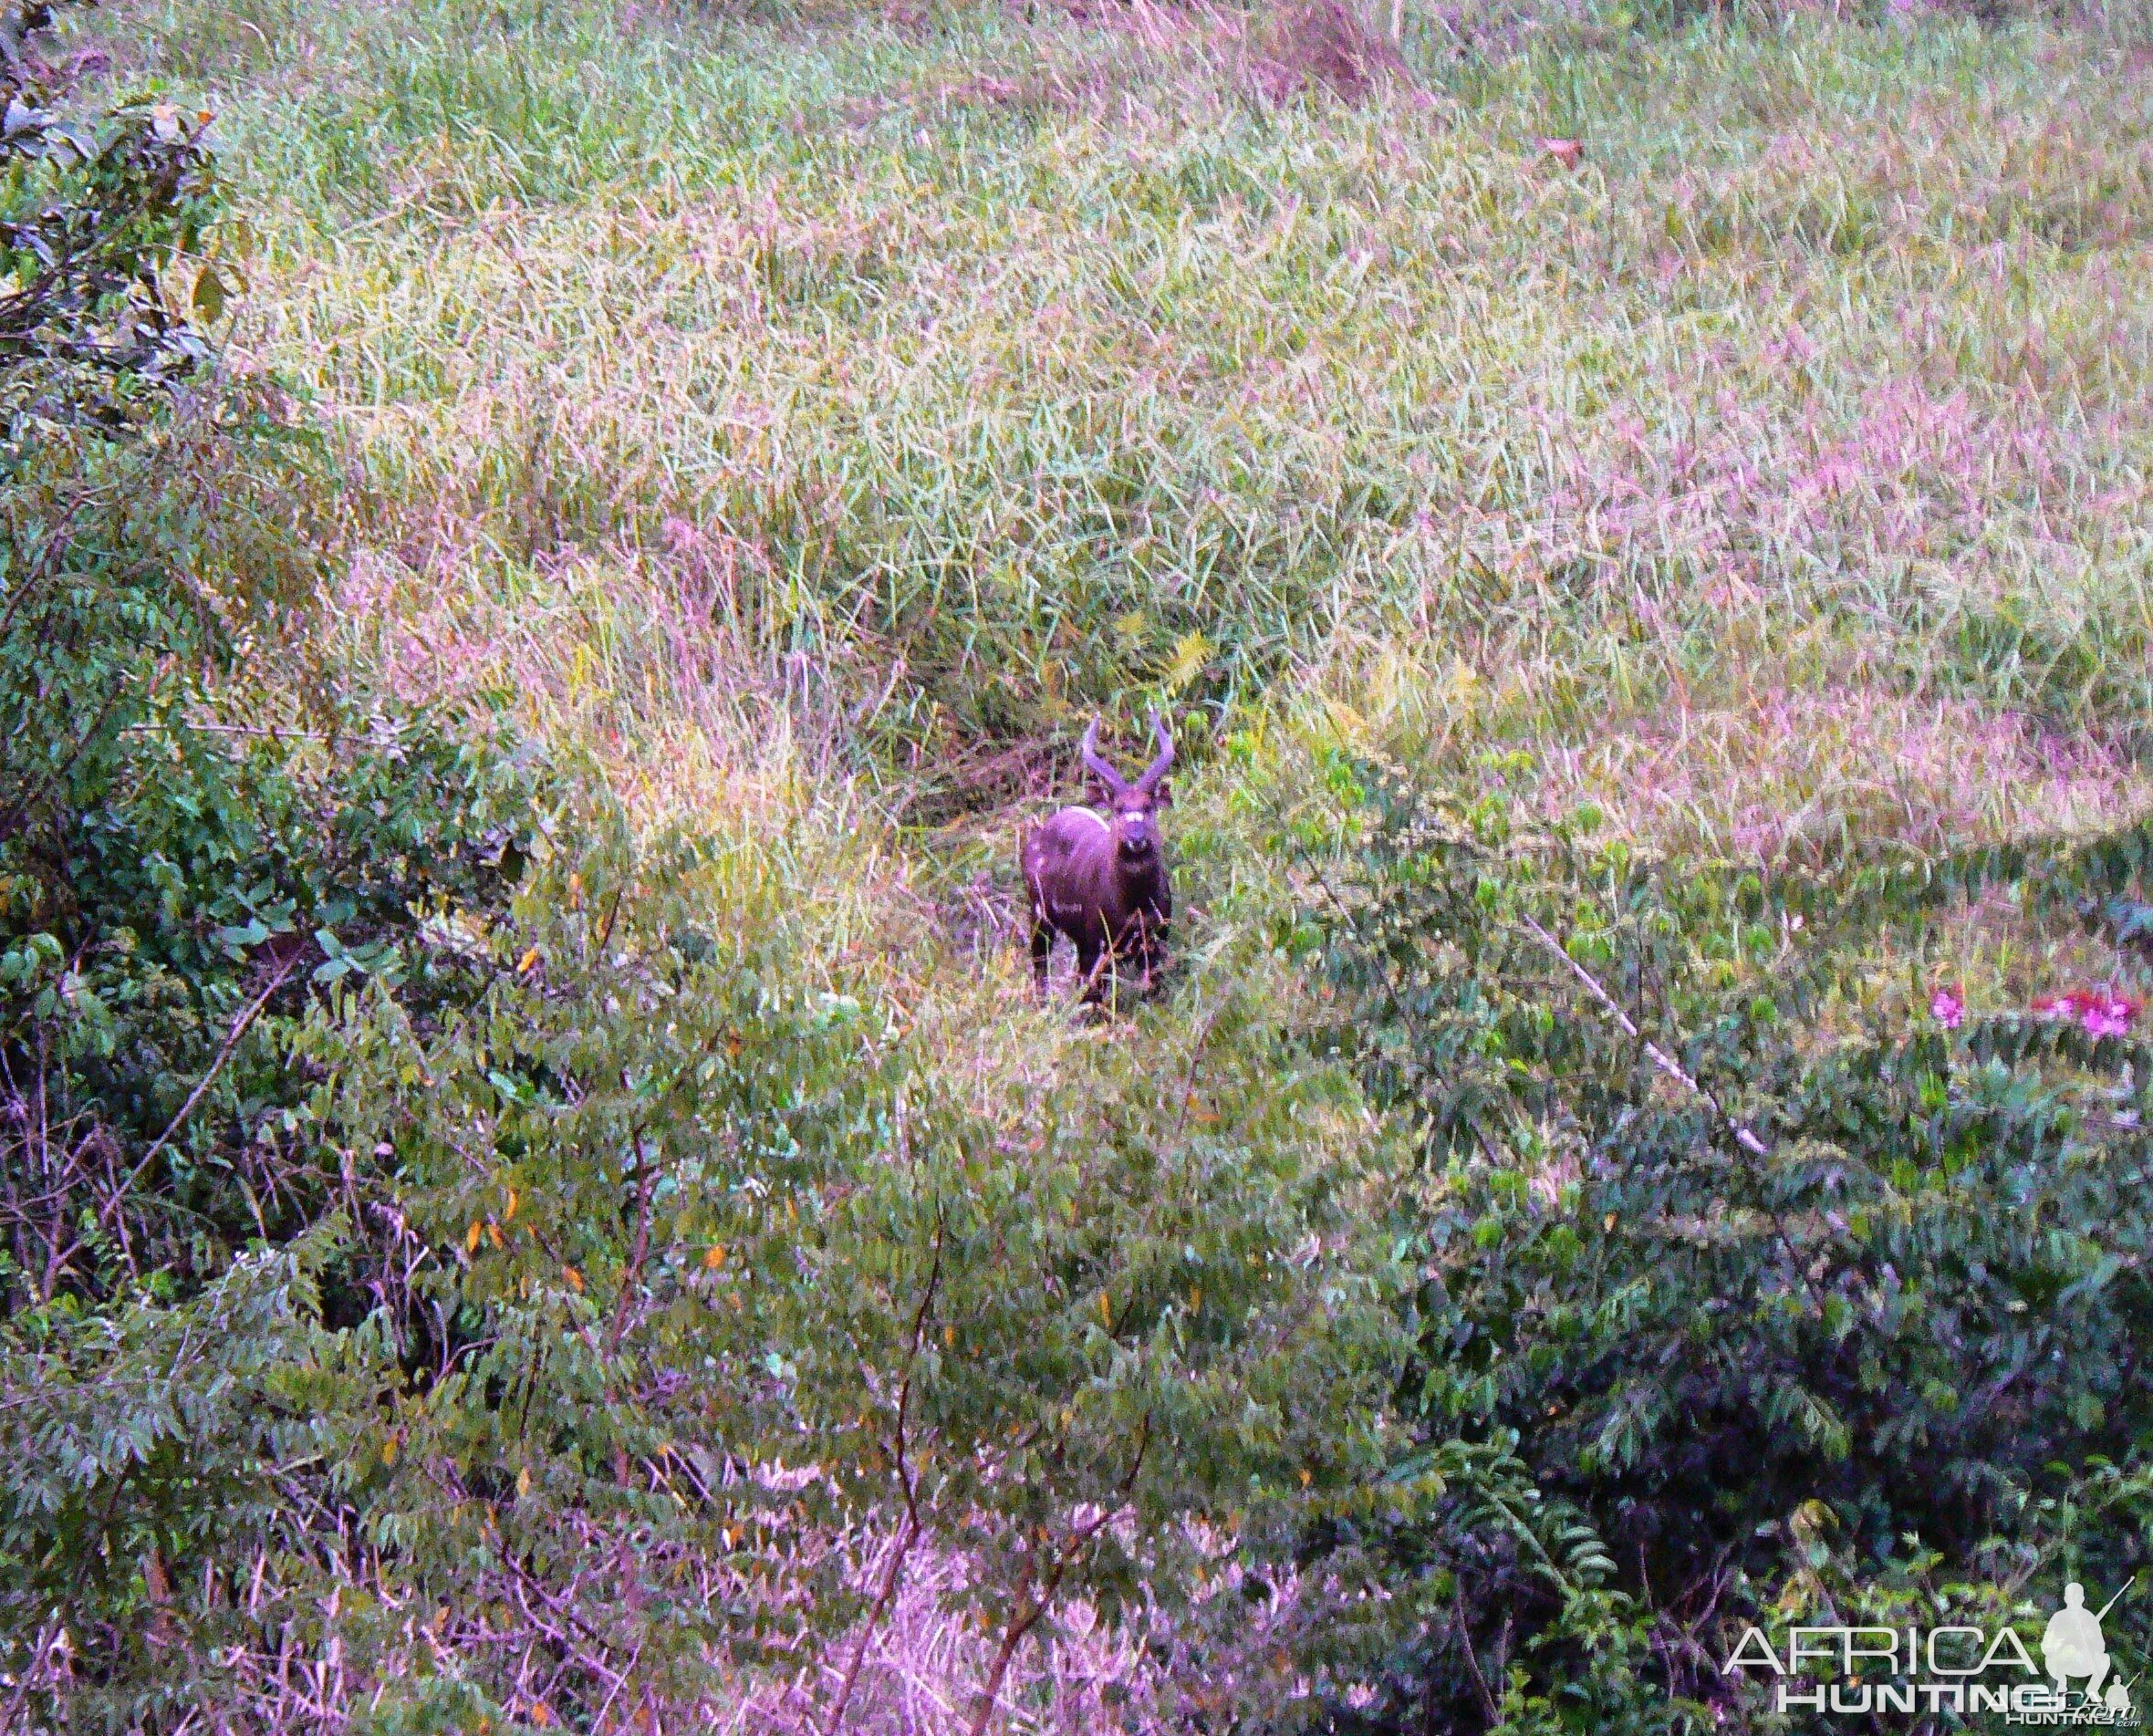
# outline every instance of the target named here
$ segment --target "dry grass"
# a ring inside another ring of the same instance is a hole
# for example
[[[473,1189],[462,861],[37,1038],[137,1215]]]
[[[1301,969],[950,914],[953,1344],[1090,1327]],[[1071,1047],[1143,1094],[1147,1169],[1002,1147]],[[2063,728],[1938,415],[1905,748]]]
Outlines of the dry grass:
[[[1545,760],[1548,806],[1565,813],[1587,801],[1620,814],[1638,832],[1665,847],[1713,847],[1764,861],[1843,857],[1867,839],[1888,836],[1940,854],[1971,837],[2000,837],[2048,829],[2086,833],[2118,824],[2142,808],[2147,788],[2125,759],[2089,738],[2041,732],[2022,715],[1990,716],[1961,703],[1909,701],[1857,689],[1847,695],[1763,692],[1743,707],[1699,712],[1678,706],[1660,718],[1587,743],[1550,745]]]
[[[1257,1587],[1222,1551],[1215,1573],[1198,1589],[1195,1612],[1172,1620],[1154,1607],[1111,1625],[1080,1601],[1060,1610],[1055,1632],[1026,1648],[1001,1699],[996,1727],[1012,1736],[1141,1736],[1189,1728],[1192,1718],[1222,1716],[1267,1696],[1274,1705],[1307,1695],[1308,1684],[1275,1668],[1308,1624],[1299,1578],[1290,1574]],[[961,1728],[992,1651],[992,1635],[947,1613],[964,1583],[963,1564],[953,1559],[921,1559],[906,1577],[887,1617],[869,1633],[845,1725],[858,1736],[915,1736]],[[858,1637],[848,1634],[806,1673],[765,1684],[726,1706],[710,1708],[707,1729],[734,1736],[821,1736],[822,1721]]]

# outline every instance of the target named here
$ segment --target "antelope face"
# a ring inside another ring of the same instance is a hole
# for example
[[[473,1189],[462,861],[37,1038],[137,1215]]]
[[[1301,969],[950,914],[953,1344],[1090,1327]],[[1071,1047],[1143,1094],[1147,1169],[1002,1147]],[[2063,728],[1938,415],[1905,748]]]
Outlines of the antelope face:
[[[1149,720],[1159,753],[1143,774],[1132,784],[1096,752],[1098,723],[1096,718],[1086,732],[1081,751],[1082,761],[1111,799],[1112,818],[1109,823],[1118,862],[1134,868],[1154,860],[1159,846],[1153,811],[1164,795],[1164,780],[1175,758],[1172,741],[1155,710]]]
[[[1140,863],[1150,859],[1158,849],[1158,834],[1154,814],[1155,799],[1148,794],[1135,791],[1118,796],[1114,805],[1112,826],[1118,858],[1128,863]]]

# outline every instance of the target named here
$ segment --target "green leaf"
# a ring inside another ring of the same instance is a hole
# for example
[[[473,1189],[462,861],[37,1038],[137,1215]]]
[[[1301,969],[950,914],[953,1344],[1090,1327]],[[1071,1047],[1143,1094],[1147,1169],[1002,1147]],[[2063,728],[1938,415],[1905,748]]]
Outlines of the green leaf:
[[[213,265],[204,265],[198,273],[192,298],[192,307],[212,325],[223,317],[226,305],[227,294],[224,282]]]

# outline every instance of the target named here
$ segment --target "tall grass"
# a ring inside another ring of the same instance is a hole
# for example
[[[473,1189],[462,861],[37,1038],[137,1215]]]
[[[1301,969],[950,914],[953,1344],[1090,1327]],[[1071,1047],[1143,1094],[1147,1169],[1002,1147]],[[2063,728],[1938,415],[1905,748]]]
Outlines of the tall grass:
[[[808,667],[853,724],[856,773],[991,805],[1087,709],[1161,695],[1228,724],[1315,670],[1354,692],[1368,641],[1414,665],[1384,702],[1414,715],[1473,675],[1476,736],[1555,749],[1641,737],[1690,712],[1744,718],[1761,733],[1831,694],[1851,754],[1898,759],[1889,722],[1908,708],[1971,742],[2065,730],[2135,755],[2147,691],[2148,91],[2138,62],[2096,33],[1929,17],[1876,26],[1795,17],[1451,63],[1420,42],[1426,82],[1360,105],[1257,96],[1232,20],[1146,14],[1091,33],[954,11],[908,35],[866,17],[773,26],[651,7],[420,1],[406,5],[148,9],[168,71],[213,100],[265,243],[238,345],[307,383],[351,442],[357,546],[420,574],[430,608],[463,594],[518,611],[598,562],[624,609],[709,587],[732,681]],[[1586,140],[1575,174],[1535,150],[1557,130]],[[1608,755],[1603,794],[1620,809],[1634,745]],[[664,741],[681,704],[641,711]]]
[[[1228,786],[1291,771],[1303,741],[1373,739],[1444,767],[1520,748],[1551,806],[1595,801],[1614,825],[1661,844],[1809,857],[1880,833],[1931,848],[2035,825],[2096,825],[2145,801],[2153,619],[2153,161],[2144,21],[2128,13],[1994,26],[1947,13],[1722,15],[1645,30],[1587,14],[1408,13],[1407,68],[1355,102],[1328,92],[1292,17],[1133,9],[1091,24],[974,7],[773,16],[594,0],[137,2],[137,63],[209,103],[260,244],[232,348],[308,389],[348,453],[347,578],[355,656],[387,657],[418,687],[493,692],[609,764],[643,806],[731,831],[742,868],[826,915],[834,955],[872,958],[993,1054],[1009,1020],[1046,1038],[992,967],[1017,816],[1066,769],[1080,719],[1165,700],[1182,719],[1189,876],[1264,884]],[[1575,170],[1541,149],[1556,133],[1585,142]]]

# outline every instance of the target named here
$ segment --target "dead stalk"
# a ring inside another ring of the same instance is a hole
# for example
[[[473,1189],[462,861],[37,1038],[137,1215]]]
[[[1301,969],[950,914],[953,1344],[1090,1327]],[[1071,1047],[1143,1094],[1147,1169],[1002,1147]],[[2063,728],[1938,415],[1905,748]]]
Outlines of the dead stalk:
[[[1021,1606],[1004,1629],[987,1675],[974,1698],[967,1736],[984,1736],[997,1704],[1008,1669],[1026,1637],[1050,1609],[1070,1568],[1098,1535],[1126,1507],[1148,1450],[1149,1419],[1148,1414],[1129,1471],[1122,1483],[1119,1499],[1099,1512],[1090,1522],[1075,1527],[1056,1554],[1052,1569],[1037,1585],[1036,1595]]]
[[[1614,1016],[1627,1034],[1640,1042],[1657,1067],[1709,1106],[1718,1118],[1731,1128],[1738,1143],[1755,1156],[1769,1156],[1769,1149],[1753,1130],[1732,1118],[1715,1096],[1692,1076],[1670,1055],[1643,1035],[1636,1024],[1597,979],[1574,959],[1553,935],[1528,914],[1521,919],[1524,927],[1548,951],[1568,967],[1587,991]]]

